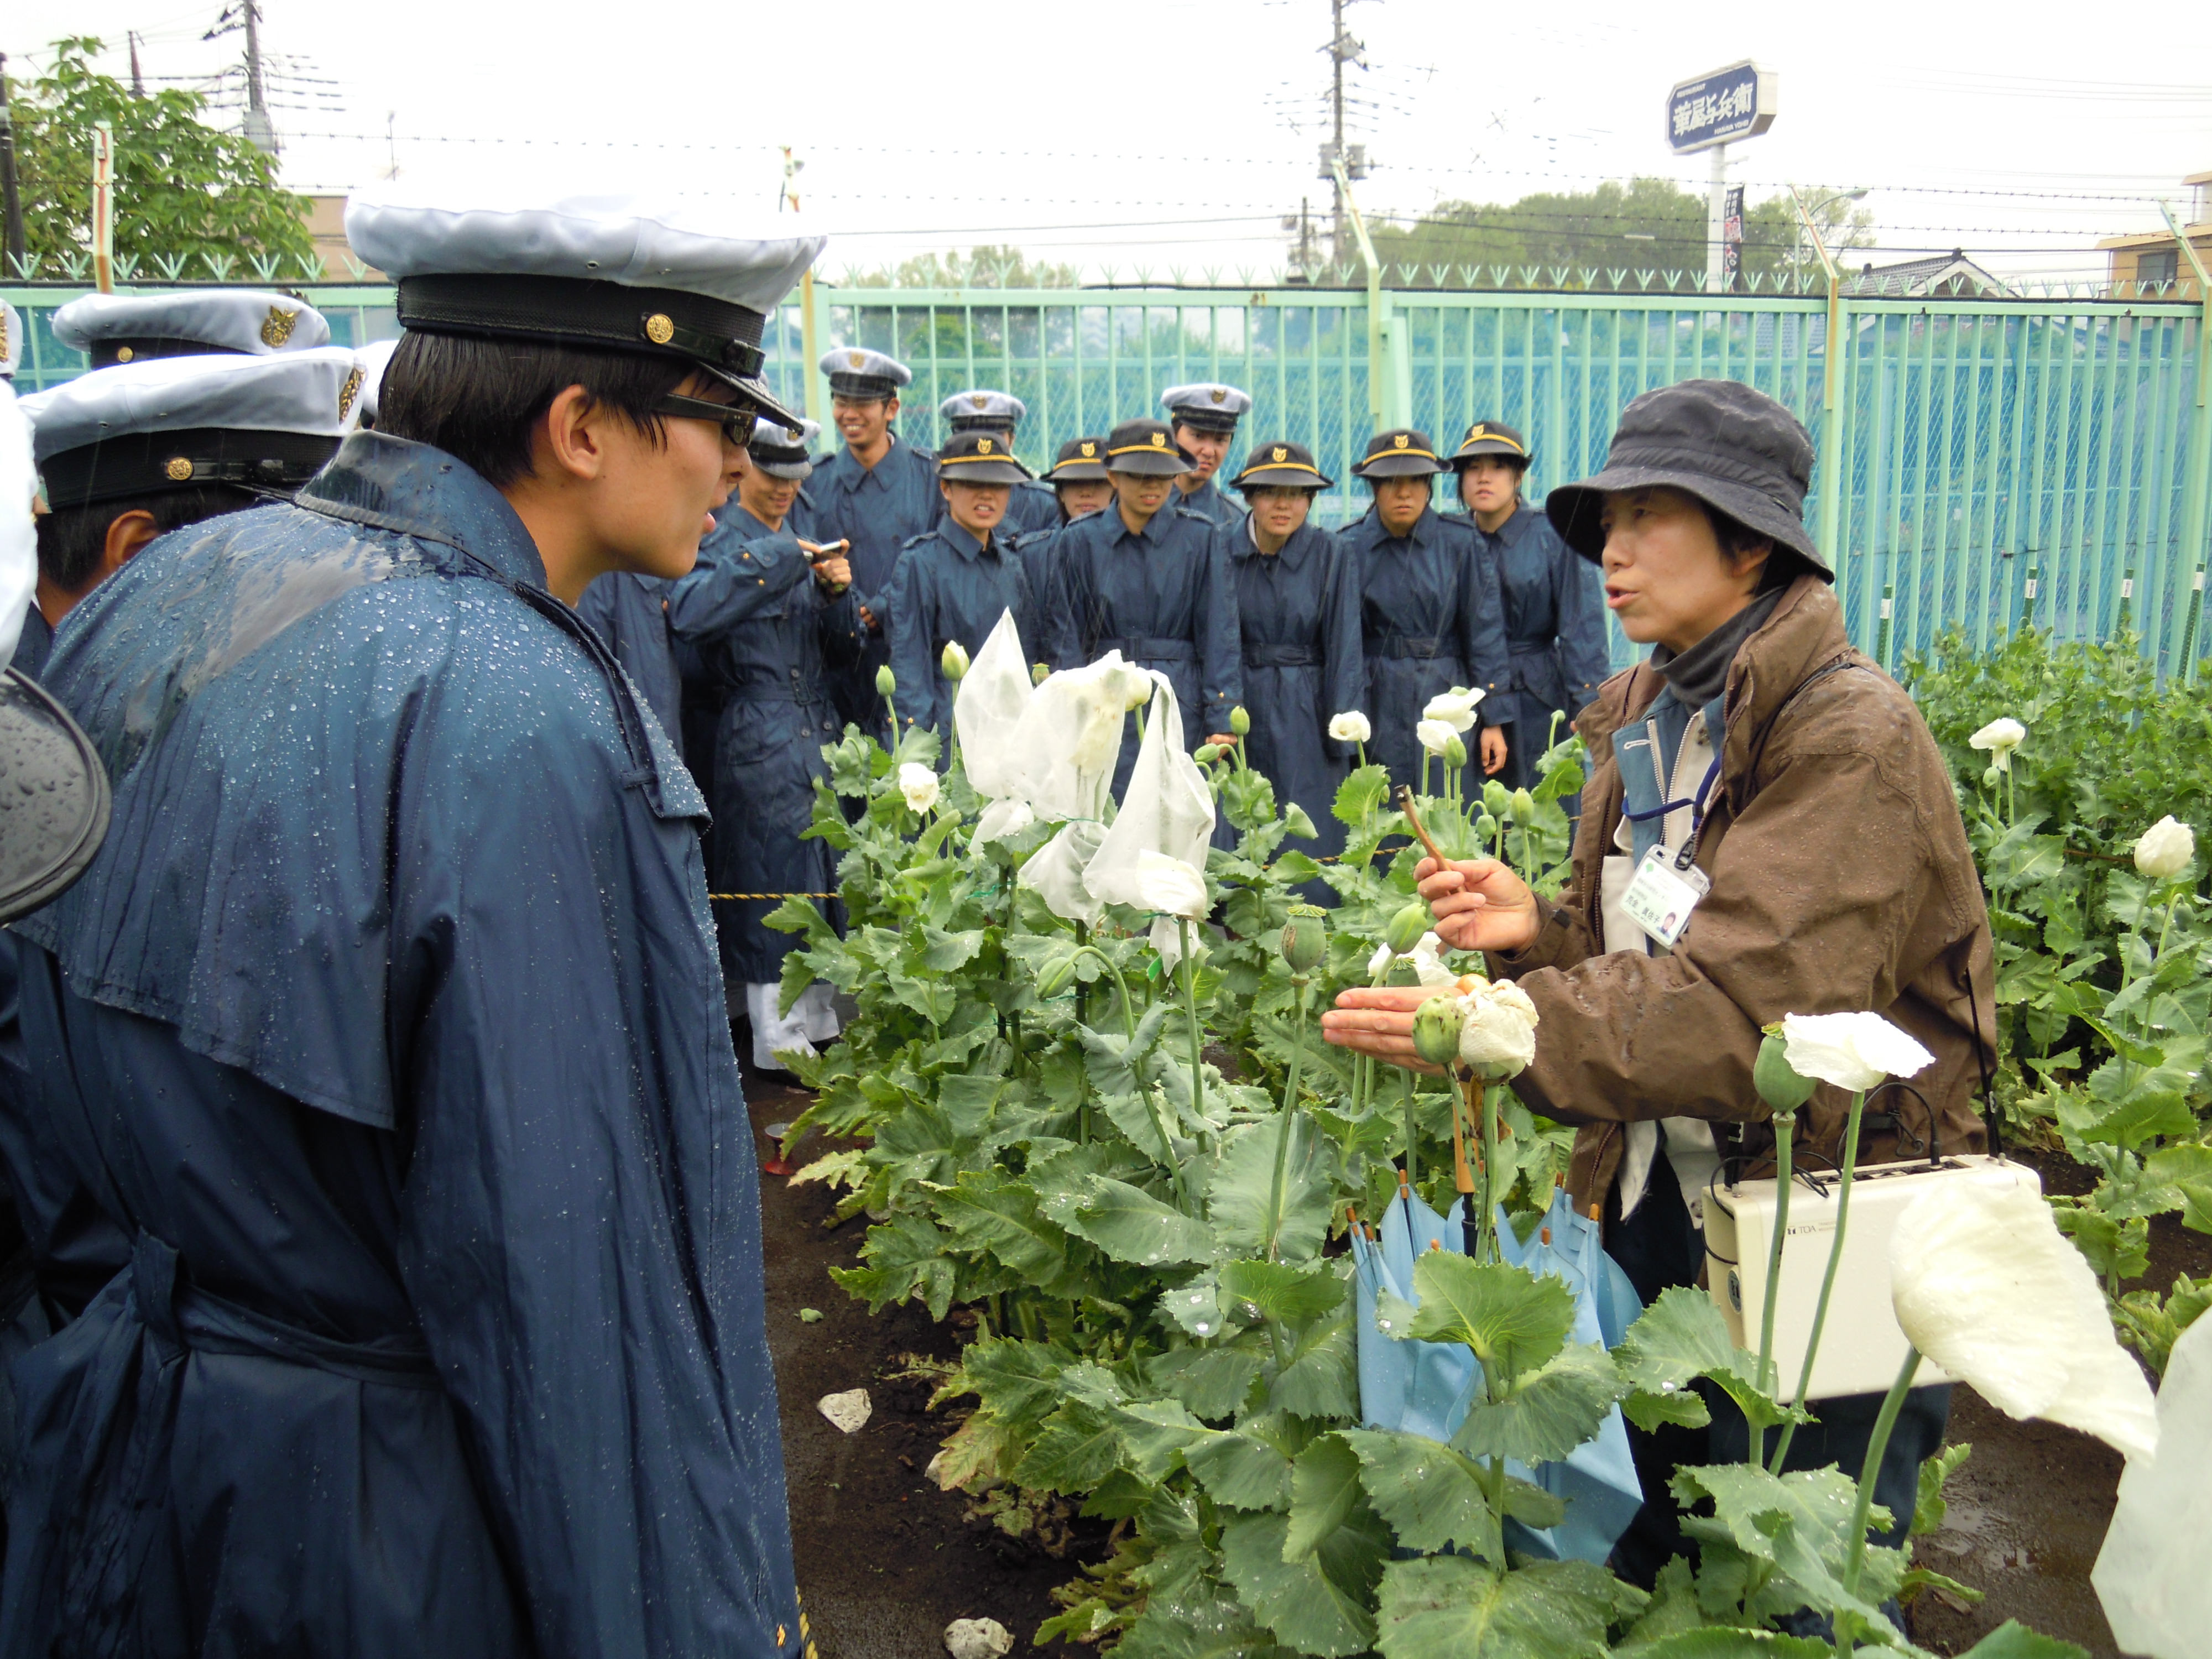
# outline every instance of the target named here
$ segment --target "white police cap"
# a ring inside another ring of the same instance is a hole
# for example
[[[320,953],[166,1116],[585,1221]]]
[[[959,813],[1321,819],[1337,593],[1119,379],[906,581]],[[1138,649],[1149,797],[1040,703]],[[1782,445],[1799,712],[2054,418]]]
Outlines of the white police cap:
[[[340,398],[345,411],[346,431],[375,427],[381,381],[399,342],[394,338],[371,342],[354,351],[355,368],[351,394]]]
[[[1252,398],[1242,390],[1222,383],[1200,383],[1170,388],[1161,394],[1161,404],[1169,412],[1170,424],[1183,424],[1202,431],[1233,432],[1240,417],[1252,408]]]
[[[627,196],[534,197],[520,191],[461,191],[396,179],[355,193],[344,216],[348,238],[357,257],[397,278],[398,319],[410,331],[562,341],[687,359],[736,388],[756,408],[795,429],[801,417],[781,407],[761,378],[764,318],[791,289],[827,241],[816,235],[763,237],[745,233],[717,206],[682,206]]]
[[[747,451],[753,463],[769,476],[803,481],[813,471],[810,449],[822,431],[817,422],[805,418],[796,434],[776,422],[757,418]]]
[[[327,347],[268,356],[206,356],[160,359],[95,370],[22,401],[33,423],[34,450],[49,502],[56,510],[170,489],[222,483],[270,493],[287,493],[313,475],[334,452],[344,428],[348,386],[357,368],[352,352]]]
[[[1019,399],[1004,392],[975,389],[954,394],[940,403],[939,413],[954,432],[981,428],[1000,431],[1015,427],[1026,416],[1026,405]]]
[[[817,364],[818,370],[829,378],[832,394],[856,400],[884,400],[896,395],[899,388],[912,383],[913,375],[909,367],[882,352],[862,347],[836,348],[823,354]]]
[[[11,305],[0,301],[0,379],[12,381],[22,358],[24,323],[21,314]]]
[[[304,301],[264,289],[165,290],[130,295],[94,294],[82,296],[57,309],[51,322],[55,338],[64,346],[89,353],[94,368],[169,356],[223,354],[257,356],[319,348],[329,342],[330,328],[323,315]]]

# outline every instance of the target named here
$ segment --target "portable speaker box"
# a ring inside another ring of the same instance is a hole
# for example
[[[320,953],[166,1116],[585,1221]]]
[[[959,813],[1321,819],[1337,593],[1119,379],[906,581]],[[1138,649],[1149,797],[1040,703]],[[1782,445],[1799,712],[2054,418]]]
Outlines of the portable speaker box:
[[[2023,1186],[2040,1193],[2038,1172],[2001,1158],[1965,1155],[1861,1167],[1855,1174],[1847,1231],[1808,1399],[1887,1391],[1893,1384],[1909,1345],[1892,1311],[1888,1249],[1898,1216],[1939,1182]],[[1773,1237],[1778,1182],[1769,1179],[1709,1188],[1704,1208],[1709,1290],[1738,1346],[1756,1352],[1764,1312],[1766,1275]],[[1778,1278],[1773,1350],[1781,1397],[1795,1398],[1837,1224],[1838,1187],[1833,1171],[1821,1171],[1817,1192],[1801,1172],[1791,1194]],[[1915,1381],[1922,1386],[1951,1380],[1924,1358]]]

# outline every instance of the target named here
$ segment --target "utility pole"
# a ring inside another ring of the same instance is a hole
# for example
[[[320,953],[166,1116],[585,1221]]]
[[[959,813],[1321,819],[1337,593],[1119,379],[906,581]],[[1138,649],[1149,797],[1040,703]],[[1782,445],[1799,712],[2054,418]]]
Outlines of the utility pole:
[[[8,96],[4,53],[0,53],[0,210],[4,210],[5,275],[15,280],[27,280],[30,273],[19,195],[12,121]]]
[[[259,19],[258,0],[243,0],[248,104],[243,124],[243,134],[253,146],[273,156],[279,148],[267,110],[258,28]]]
[[[129,30],[126,36],[129,49],[133,97],[144,98],[145,93],[139,55],[139,33],[135,30]]]
[[[1332,38],[1324,50],[1332,62],[1331,137],[1322,149],[1320,176],[1332,183],[1334,194],[1332,227],[1332,259],[1345,259],[1356,244],[1347,222],[1346,181],[1364,179],[1368,168],[1363,145],[1346,146],[1344,66],[1349,62],[1364,70],[1367,67],[1364,44],[1348,34],[1344,27],[1344,7],[1352,0],[1331,0]]]

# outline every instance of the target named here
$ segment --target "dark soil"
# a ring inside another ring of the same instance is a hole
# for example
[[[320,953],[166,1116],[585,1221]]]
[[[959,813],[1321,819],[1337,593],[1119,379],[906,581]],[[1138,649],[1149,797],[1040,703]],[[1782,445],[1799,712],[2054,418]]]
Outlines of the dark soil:
[[[762,1176],[769,1336],[778,1376],[797,1571],[822,1659],[940,1659],[944,1628],[957,1617],[994,1617],[1015,1636],[1015,1654],[1028,1652],[1038,1626],[1058,1611],[1048,1593],[1105,1553],[1103,1527],[1077,1522],[1075,1547],[1061,1560],[965,1515],[968,1498],[940,1491],[921,1474],[952,1423],[927,1410],[927,1383],[886,1379],[908,1353],[950,1358],[959,1335],[910,1305],[872,1318],[827,1276],[830,1267],[854,1265],[867,1225],[862,1218],[828,1229],[835,1199],[823,1188]],[[1911,1610],[1915,1638],[1937,1653],[1960,1654],[2009,1618],[2087,1649],[2099,1659],[2119,1659],[2089,1577],[2113,1507],[2122,1459],[2094,1438],[2045,1422],[2014,1423],[1964,1387],[1955,1392],[1948,1439],[1972,1445],[1972,1455],[1949,1481],[1945,1527],[1917,1544],[1923,1564],[1985,1594],[1977,1607],[1926,1593]],[[2212,1238],[2186,1232],[2169,1216],[2153,1222],[2149,1285],[2169,1285],[2179,1273],[2212,1273]],[[795,1118],[810,1097],[746,1070],[746,1095],[765,1158],[765,1125]],[[865,1427],[848,1437],[823,1419],[814,1404],[823,1394],[867,1388],[873,1413]],[[2031,1159],[2053,1190],[2081,1190],[2083,1174],[2067,1159]],[[793,1167],[830,1149],[817,1139],[801,1150]],[[800,1308],[818,1310],[819,1322],[802,1322]]]
[[[944,1659],[943,1631],[956,1618],[995,1618],[1013,1634],[1015,1656],[1029,1652],[1038,1625],[1060,1610],[1048,1599],[1051,1588],[1078,1577],[1081,1561],[1103,1555],[1104,1525],[1078,1522],[1077,1547],[1065,1560],[1002,1534],[988,1521],[964,1521],[967,1497],[941,1492],[921,1474],[953,1423],[925,1409],[932,1390],[927,1381],[886,1380],[909,1353],[947,1358],[957,1352],[957,1334],[912,1305],[887,1310],[875,1319],[827,1276],[830,1267],[854,1267],[868,1224],[863,1217],[829,1229],[836,1199],[820,1184],[799,1186],[762,1175],[769,1334],[777,1376],[798,1579],[821,1659]],[[811,1097],[757,1076],[748,1066],[744,1083],[763,1157],[773,1156],[765,1126],[796,1118]],[[816,1409],[823,1395],[865,1387],[873,1407],[868,1422],[848,1437]],[[817,1137],[799,1150],[794,1168],[831,1148]],[[801,1321],[802,1307],[819,1311],[819,1322]]]

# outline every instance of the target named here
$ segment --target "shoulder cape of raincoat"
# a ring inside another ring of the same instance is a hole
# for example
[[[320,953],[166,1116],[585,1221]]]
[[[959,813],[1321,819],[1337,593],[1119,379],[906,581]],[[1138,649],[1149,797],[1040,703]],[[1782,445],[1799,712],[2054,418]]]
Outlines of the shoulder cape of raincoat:
[[[72,1327],[17,1365],[23,1422],[0,1652],[695,1655],[795,1653],[799,1643],[773,1376],[764,1339],[757,1177],[699,864],[699,793],[596,635],[550,594],[523,524],[483,479],[439,450],[365,431],[290,505],[221,518],[164,538],[94,593],[48,664],[47,682],[92,736],[115,780],[114,827],[85,878],[25,923],[26,1036],[46,1099],[80,1173],[135,1239],[132,1263]]]

